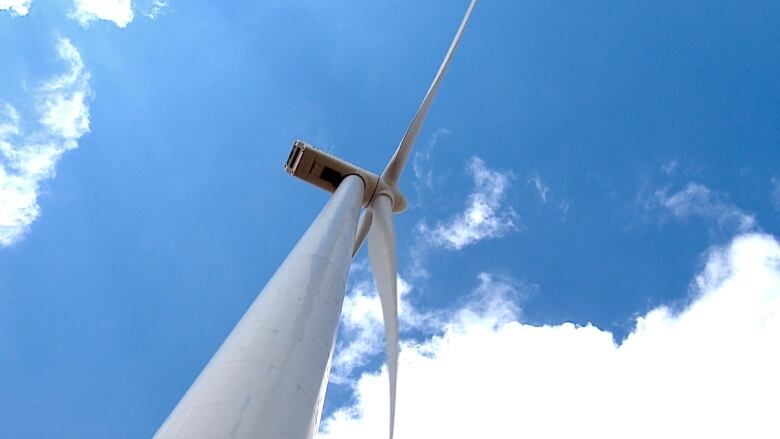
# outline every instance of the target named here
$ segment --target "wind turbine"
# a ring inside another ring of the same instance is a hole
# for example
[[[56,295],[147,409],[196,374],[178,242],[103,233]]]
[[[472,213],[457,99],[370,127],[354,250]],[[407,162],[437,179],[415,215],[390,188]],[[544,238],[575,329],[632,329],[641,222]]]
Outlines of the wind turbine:
[[[399,345],[398,329],[396,248],[392,216],[406,209],[407,202],[397,185],[415,140],[476,3],[472,0],[438,71],[410,125],[381,175],[371,173],[300,141],[294,143],[285,167],[288,173],[333,193],[326,205],[156,433],[157,439],[269,438],[313,438],[318,430],[344,296],[349,265],[367,236],[368,253],[383,311],[386,359],[389,379],[389,438],[393,438]],[[360,206],[366,208],[358,221]]]

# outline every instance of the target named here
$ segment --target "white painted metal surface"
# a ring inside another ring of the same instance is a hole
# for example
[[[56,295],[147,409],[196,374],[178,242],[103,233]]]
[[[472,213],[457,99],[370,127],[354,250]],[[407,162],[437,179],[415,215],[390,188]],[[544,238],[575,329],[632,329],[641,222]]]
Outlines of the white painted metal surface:
[[[226,438],[301,439],[313,437],[318,427],[336,331],[338,326],[356,231],[358,215],[364,190],[363,180],[355,176],[347,176],[314,222],[303,236],[156,434],[157,439],[211,439]]]

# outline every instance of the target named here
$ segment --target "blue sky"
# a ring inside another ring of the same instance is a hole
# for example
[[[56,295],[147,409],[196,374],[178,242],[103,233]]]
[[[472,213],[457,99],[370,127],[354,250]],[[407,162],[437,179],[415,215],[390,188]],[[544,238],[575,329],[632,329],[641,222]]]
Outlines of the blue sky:
[[[565,433],[544,423],[547,415],[579,420],[580,433],[610,421],[616,437],[660,417],[682,432],[730,431],[732,419],[748,437],[776,436],[765,407],[780,388],[775,366],[780,367],[780,153],[780,6],[770,2],[519,2],[483,0],[477,8],[425,124],[401,184],[411,208],[396,218],[402,297],[402,348],[399,382],[398,438],[440,436],[479,435],[486,437]],[[0,437],[147,437],[153,434],[326,201],[326,194],[284,174],[282,167],[292,141],[298,137],[373,171],[381,170],[406,129],[443,56],[468,2],[331,2],[297,1],[271,2],[0,0],[0,291]],[[324,437],[363,437],[386,428],[379,311],[364,252],[355,258],[322,429]],[[720,384],[719,398],[702,392],[711,377]]]

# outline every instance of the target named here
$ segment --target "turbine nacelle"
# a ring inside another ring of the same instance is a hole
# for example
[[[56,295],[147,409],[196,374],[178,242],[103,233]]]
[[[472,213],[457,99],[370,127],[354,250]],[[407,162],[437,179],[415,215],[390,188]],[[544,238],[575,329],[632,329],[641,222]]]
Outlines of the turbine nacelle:
[[[393,184],[371,172],[363,169],[313,146],[301,140],[295,140],[284,167],[286,172],[328,192],[333,193],[344,178],[350,175],[356,175],[363,180],[365,187],[362,203],[362,207],[369,207],[374,197],[378,195],[387,195],[392,201],[392,209],[394,213],[403,212],[407,207],[407,202],[402,193],[398,190],[397,185]]]

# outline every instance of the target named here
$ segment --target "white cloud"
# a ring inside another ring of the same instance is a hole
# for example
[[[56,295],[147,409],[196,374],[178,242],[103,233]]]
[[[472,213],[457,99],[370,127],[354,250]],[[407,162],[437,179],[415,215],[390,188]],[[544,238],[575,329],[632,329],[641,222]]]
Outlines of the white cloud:
[[[527,184],[531,184],[533,186],[542,202],[542,203],[546,203],[548,201],[548,197],[549,187],[544,184],[539,175],[535,175],[527,180]]]
[[[530,187],[535,196],[537,196],[542,206],[548,206],[558,211],[560,215],[560,219],[564,222],[567,218],[571,205],[569,201],[558,196],[542,178],[537,172],[532,172],[526,182],[526,187]]]
[[[653,199],[649,202],[647,207],[652,208],[660,207],[671,214],[675,218],[683,220],[696,217],[714,221],[722,228],[733,227],[742,233],[756,228],[756,222],[753,216],[744,212],[737,207],[722,200],[722,197],[710,190],[706,186],[696,183],[689,183],[686,188],[674,193],[669,194],[668,188],[655,191]]]
[[[381,303],[374,285],[370,279],[357,281],[345,298],[341,317],[342,333],[339,339],[333,362],[333,369],[330,379],[332,383],[343,384],[351,382],[353,372],[367,363],[371,358],[384,351],[384,330]],[[412,286],[399,275],[396,280],[399,296],[398,308],[399,316],[399,329],[402,333],[411,329],[429,328],[436,325],[437,317],[435,313],[421,313],[408,302],[408,293],[412,291]],[[349,276],[368,276],[368,271],[362,268],[353,270]]]
[[[569,202],[566,200],[560,200],[557,204],[557,208],[561,211],[562,215],[562,217],[564,220],[567,218],[569,210],[571,206]]]
[[[419,196],[420,185],[432,191],[435,187],[434,172],[430,165],[431,160],[434,148],[438,142],[439,138],[443,135],[449,134],[449,130],[445,128],[439,128],[430,138],[427,144],[422,148],[415,152],[412,162],[413,172],[415,176],[415,180],[414,184]]]
[[[672,175],[674,173],[678,166],[678,161],[673,159],[666,163],[662,165],[661,165],[660,169],[662,172],[668,176]]]
[[[475,157],[469,161],[468,167],[473,177],[475,185],[474,191],[470,194],[465,211],[446,222],[439,222],[432,229],[423,223],[418,228],[419,233],[425,237],[431,244],[457,250],[487,238],[499,237],[516,228],[517,215],[511,206],[504,206],[504,199],[512,177],[510,173],[505,173],[489,169],[481,158]]]
[[[638,438],[739,437],[780,438],[780,426],[777,422],[777,396],[780,391],[780,244],[772,236],[753,234],[738,237],[728,247],[712,250],[707,265],[693,283],[697,296],[691,305],[676,315],[663,306],[638,319],[636,328],[621,345],[615,344],[612,334],[590,325],[578,326],[568,323],[550,326],[534,326],[520,322],[512,301],[499,294],[484,296],[496,286],[483,288],[483,301],[468,305],[445,322],[442,333],[420,343],[403,342],[400,359],[396,438],[441,437],[445,438],[504,437],[559,438],[563,437]],[[380,374],[364,373],[356,384],[355,404],[338,410],[324,421],[320,438],[352,438],[383,437],[387,428],[387,377],[384,368]]]
[[[144,15],[153,20],[163,15],[165,15],[170,8],[169,1],[167,0],[153,0],[151,4],[148,9],[143,12]]]
[[[100,20],[113,21],[119,28],[124,28],[132,21],[134,17],[131,0],[74,0],[74,10],[68,15],[77,21],[83,26],[88,25],[90,21]]]
[[[88,83],[89,75],[76,48],[66,39],[60,39],[57,47],[59,56],[70,65],[67,72],[44,83],[36,92],[35,100],[39,119],[39,129],[28,134],[22,130],[22,118],[12,105],[5,103],[0,108],[0,245],[9,246],[21,239],[40,213],[38,198],[41,181],[54,176],[56,163],[63,152],[78,147],[77,140],[89,130],[89,112],[86,101],[90,93]]]
[[[28,14],[30,5],[32,0],[0,0],[0,10],[9,10],[12,15],[24,16]]]

